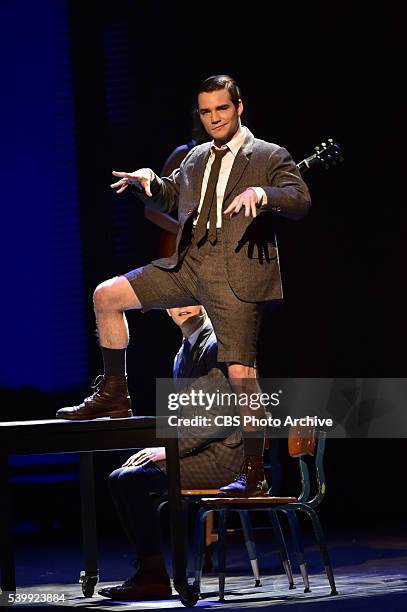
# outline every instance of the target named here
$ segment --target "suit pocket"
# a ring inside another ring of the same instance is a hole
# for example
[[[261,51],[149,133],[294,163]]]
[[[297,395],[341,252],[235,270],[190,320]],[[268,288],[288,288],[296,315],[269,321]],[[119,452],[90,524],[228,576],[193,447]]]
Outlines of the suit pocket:
[[[277,258],[277,250],[272,241],[263,242],[249,242],[247,246],[246,252],[249,259],[256,260],[262,263],[269,263]]]

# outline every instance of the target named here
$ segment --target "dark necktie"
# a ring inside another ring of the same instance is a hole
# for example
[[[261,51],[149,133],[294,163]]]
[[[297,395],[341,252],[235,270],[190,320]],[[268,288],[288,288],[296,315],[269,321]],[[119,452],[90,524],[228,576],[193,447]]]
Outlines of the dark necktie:
[[[199,215],[194,234],[195,240],[198,245],[206,239],[207,224],[209,218],[209,240],[212,245],[216,243],[217,204],[216,197],[216,190],[222,159],[229,150],[228,148],[224,149],[214,149],[215,157],[211,167],[205,194],[202,206]]]
[[[191,350],[191,346],[187,338],[184,338],[179,362],[178,369],[177,378],[182,378],[185,374],[187,368],[186,368],[189,357]]]

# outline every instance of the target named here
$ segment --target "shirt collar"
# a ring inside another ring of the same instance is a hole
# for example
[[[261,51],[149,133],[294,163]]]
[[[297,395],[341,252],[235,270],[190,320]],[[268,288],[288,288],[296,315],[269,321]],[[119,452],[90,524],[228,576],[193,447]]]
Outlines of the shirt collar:
[[[240,149],[244,143],[246,136],[246,129],[244,126],[240,126],[239,128],[230,141],[226,144],[219,148],[220,149],[228,148],[235,157]],[[212,140],[211,147],[211,151],[213,155],[213,151],[212,147],[217,148]]]
[[[191,350],[192,349],[196,342],[202,330],[205,326],[207,322],[207,318],[206,315],[201,325],[189,336],[188,335],[188,339],[190,346]]]

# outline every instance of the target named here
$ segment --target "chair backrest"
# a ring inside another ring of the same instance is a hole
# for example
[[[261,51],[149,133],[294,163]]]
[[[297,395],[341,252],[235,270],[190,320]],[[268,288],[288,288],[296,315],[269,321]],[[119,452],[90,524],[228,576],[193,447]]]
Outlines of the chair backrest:
[[[302,490],[298,500],[300,502],[306,502],[312,507],[316,507],[321,503],[326,491],[326,486],[325,475],[323,465],[323,460],[325,448],[326,432],[321,430],[317,431],[315,427],[310,427],[292,426],[289,431],[288,440],[288,449],[291,457],[298,459],[300,471]],[[310,466],[315,477],[317,488],[313,498],[310,499],[311,489]]]
[[[295,458],[306,455],[314,456],[316,444],[315,440],[316,436],[316,432],[315,427],[311,427],[291,426],[289,431],[288,440],[288,447],[290,456]]]

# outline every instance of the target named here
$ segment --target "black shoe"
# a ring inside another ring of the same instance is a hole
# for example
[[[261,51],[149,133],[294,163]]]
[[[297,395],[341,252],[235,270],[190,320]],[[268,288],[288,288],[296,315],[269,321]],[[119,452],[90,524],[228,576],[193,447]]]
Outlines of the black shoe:
[[[166,581],[158,581],[154,575],[149,576],[144,573],[142,577],[137,574],[127,580],[122,585],[102,587],[98,592],[102,596],[121,601],[143,601],[167,599],[172,596],[172,591],[169,579]]]

